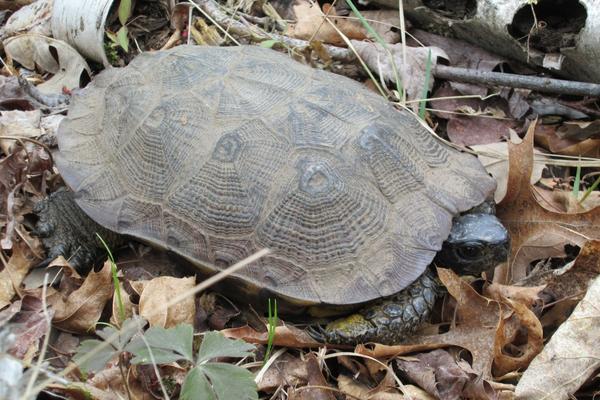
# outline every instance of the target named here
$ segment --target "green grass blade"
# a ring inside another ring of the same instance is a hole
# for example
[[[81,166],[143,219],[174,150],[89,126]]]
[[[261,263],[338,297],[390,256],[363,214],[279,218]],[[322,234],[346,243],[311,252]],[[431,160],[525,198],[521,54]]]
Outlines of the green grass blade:
[[[422,99],[419,104],[419,109],[418,113],[419,117],[423,120],[425,119],[425,111],[427,100],[428,89],[431,76],[431,67],[432,63],[431,56],[431,49],[429,49],[428,54],[427,62],[426,63],[425,80],[422,95]]]
[[[575,180],[573,185],[572,194],[575,199],[577,199],[579,195],[580,188],[581,182],[581,167],[579,164],[576,169],[576,173]]]
[[[96,232],[96,235],[106,250],[108,254],[109,259],[111,263],[111,272],[115,294],[117,301],[119,313],[119,322],[122,323],[126,318],[125,308],[123,303],[122,298],[119,281],[117,275],[117,267],[113,256],[111,251],[109,247],[102,237]]]

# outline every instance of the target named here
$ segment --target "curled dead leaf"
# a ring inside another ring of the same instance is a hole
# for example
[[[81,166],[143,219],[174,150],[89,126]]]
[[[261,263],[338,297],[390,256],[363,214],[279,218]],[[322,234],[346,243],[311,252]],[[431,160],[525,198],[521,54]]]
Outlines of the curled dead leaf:
[[[174,293],[183,293],[192,289],[195,285],[195,277],[179,278],[165,276],[160,277],[141,283],[141,290],[139,304],[139,315],[149,321],[150,326],[157,326],[165,328],[170,328],[182,323],[193,324],[195,313],[195,301],[193,295],[187,298],[178,303],[165,308],[165,306],[173,296]]]
[[[543,351],[532,361],[530,366],[524,373],[516,388],[516,395],[518,399],[570,399],[578,388],[590,378],[600,366],[600,349],[598,345],[598,337],[600,337],[599,326],[597,322],[600,317],[598,306],[600,302],[600,278],[596,277],[591,284],[587,293],[567,321],[560,326],[546,345]]]
[[[13,298],[19,291],[22,282],[27,274],[36,262],[36,258],[32,255],[31,251],[27,245],[21,241],[17,241],[13,247],[11,256],[6,264],[0,273],[0,310],[10,304]]]
[[[48,94],[62,93],[64,88],[71,90],[79,87],[82,75],[85,71],[91,77],[91,70],[84,58],[73,48],[65,42],[36,34],[24,34],[10,38],[3,42],[6,53],[12,58],[30,70],[34,70],[37,66],[55,75],[50,79],[36,87],[43,93]]]
[[[509,161],[508,190],[503,200],[498,204],[497,215],[509,231],[511,238],[511,248],[510,261],[507,267],[497,269],[493,280],[502,283],[514,282],[524,278],[527,267],[530,260],[524,260],[519,254],[526,245],[529,239],[554,232],[559,232],[567,239],[567,243],[577,242],[583,235],[589,238],[600,238],[600,208],[580,213],[558,213],[546,209],[539,204],[530,185],[530,179],[534,164],[533,153],[533,143],[535,127],[535,122],[530,125],[526,136],[521,144],[509,143]]]
[[[99,272],[91,271],[85,279],[81,287],[71,293],[66,298],[64,294],[48,298],[48,301],[56,312],[53,321],[54,325],[59,328],[66,331],[76,333],[84,333],[94,329],[101,316],[103,309],[112,296],[113,291],[110,262],[106,262]]]
[[[306,1],[302,1],[292,7],[296,16],[296,22],[288,25],[287,35],[295,38],[307,40],[315,40],[330,44],[344,46],[345,42],[339,34],[324,18],[328,18],[343,34],[352,39],[363,40],[367,38],[366,30],[359,21],[342,18],[336,18],[335,8],[331,7],[321,10],[319,4]]]

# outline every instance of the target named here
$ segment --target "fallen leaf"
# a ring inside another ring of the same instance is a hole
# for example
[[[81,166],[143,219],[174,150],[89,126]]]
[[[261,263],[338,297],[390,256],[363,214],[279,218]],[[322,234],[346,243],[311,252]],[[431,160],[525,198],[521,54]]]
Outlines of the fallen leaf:
[[[557,127],[556,125],[537,125],[535,131],[535,140],[536,144],[549,150],[553,153],[573,156],[592,157],[600,157],[600,139],[593,139],[579,140],[568,138],[562,138],[557,134],[561,127]]]
[[[508,189],[509,175],[509,149],[508,142],[500,142],[481,145],[477,145],[471,146],[473,150],[477,152],[479,159],[486,169],[497,181],[497,186],[494,195],[494,200],[497,204],[505,197]],[[534,185],[541,177],[545,166],[543,154],[537,150],[533,150],[536,157],[532,172],[530,178],[530,183]],[[520,139],[515,134],[511,134],[511,141],[521,143]]]
[[[386,9],[382,9],[378,10],[361,10],[361,14],[373,29],[374,31],[378,33],[385,43],[394,44],[400,42],[401,38],[400,29],[400,16],[398,10]],[[357,18],[352,12],[349,17],[353,19]],[[368,37],[373,40],[376,39],[367,32]]]
[[[421,43],[426,46],[432,46],[444,49],[452,66],[483,71],[493,71],[498,65],[506,62],[506,59],[498,56],[470,43],[457,39],[438,35],[421,30],[415,29],[410,32]],[[487,94],[489,88],[477,85],[454,82],[448,82],[452,87],[464,94],[480,95],[483,96]]]
[[[55,326],[68,332],[77,333],[84,333],[93,330],[99,319],[106,304],[113,295],[113,290],[111,272],[111,264],[107,261],[99,272],[91,271],[85,279],[81,287],[66,296],[62,295],[56,296],[48,300],[56,312],[53,322]]]
[[[449,292],[456,301],[456,309],[457,323],[446,333],[435,335],[422,336],[418,335],[408,340],[415,343],[413,347],[405,345],[395,346],[387,346],[378,344],[371,350],[362,345],[357,346],[355,352],[377,358],[393,356],[412,352],[452,346],[458,346],[469,350],[473,359],[472,367],[475,372],[482,375],[484,379],[490,379],[492,375],[492,366],[497,357],[502,357],[503,361],[510,360],[521,368],[525,368],[527,364],[541,349],[542,325],[535,326],[535,321],[530,320],[531,316],[518,305],[514,305],[510,301],[501,303],[481,296],[467,283],[450,270],[438,268],[438,276]],[[527,329],[528,339],[523,356],[513,357],[502,353],[505,346],[511,343],[520,318],[525,318],[523,327]],[[513,316],[513,312],[518,318],[506,318],[506,315]],[[505,334],[505,328],[510,332]]]
[[[41,118],[41,110],[34,110],[32,111],[4,111],[0,112],[0,149],[6,154],[10,154],[18,143],[13,139],[3,139],[2,136],[8,136],[24,138],[34,138],[41,135],[42,131],[40,126]]]
[[[11,332],[16,335],[16,340],[9,352],[16,357],[22,360],[25,364],[29,364],[37,354],[43,337],[49,333],[50,329],[49,322],[47,318],[51,319],[54,311],[50,309],[46,310],[47,314],[44,313],[42,301],[38,298],[31,296],[25,296],[22,300],[22,306],[18,313],[10,320]]]
[[[12,254],[2,271],[0,271],[0,310],[10,304],[13,297],[17,294],[22,282],[29,271],[36,263],[36,258],[32,255],[31,251],[27,245],[21,241],[15,243],[12,249]]]
[[[570,399],[580,386],[595,374],[600,365],[600,348],[597,341],[600,336],[598,321],[600,314],[598,307],[600,303],[600,278],[596,277],[591,284],[586,295],[577,306],[571,316],[559,327],[543,350],[531,363],[525,371],[517,385],[515,394],[518,399]]]
[[[49,36],[51,35],[50,19],[52,15],[53,4],[53,0],[38,0],[30,4],[21,8],[12,15],[0,29],[0,40],[3,40],[10,36],[24,32],[37,33]]]
[[[432,66],[437,64],[439,58],[448,58],[442,49],[435,47],[406,47],[406,63],[403,62],[403,48],[402,44],[396,44],[387,46],[389,52],[378,43],[364,42],[353,40],[351,42],[360,56],[369,67],[373,73],[377,74],[383,79],[390,82],[396,82],[397,78],[400,78],[402,87],[406,92],[408,99],[420,99],[423,95],[427,78],[426,71],[429,58]],[[434,79],[430,78],[426,90],[429,91],[433,87]]]
[[[497,301],[501,301],[504,299],[509,299],[523,304],[531,309],[536,306],[541,300],[539,294],[547,285],[533,286],[534,287],[525,286],[518,286],[504,285],[497,283],[493,283],[485,287],[484,292],[485,296],[493,299]]]
[[[588,121],[584,122],[576,121],[566,122],[560,127],[556,131],[557,136],[562,139],[572,139],[580,141],[587,139],[594,138],[600,139],[600,120],[595,120],[593,121]]]
[[[284,353],[282,356],[278,357],[274,363],[270,365],[266,372],[262,375],[260,380],[256,383],[258,391],[272,393],[279,388],[284,388],[301,386],[305,385],[308,381],[307,361],[299,358],[288,353]]]
[[[580,299],[587,290],[590,283],[596,276],[600,275],[600,240],[588,240],[582,247],[579,253],[573,263],[559,270],[551,270],[551,272],[543,282],[547,285],[547,291],[551,293],[559,300],[565,300],[567,299],[576,300]]]
[[[55,74],[52,78],[36,87],[43,93],[50,94],[63,93],[64,88],[71,90],[79,87],[82,75],[85,71],[91,77],[91,70],[84,58],[73,48],[65,42],[36,34],[24,34],[7,39],[3,42],[5,51],[10,57],[32,71],[38,66],[43,70]]]
[[[530,182],[533,165],[533,143],[535,123],[532,123],[522,143],[517,145],[509,142],[509,161],[508,190],[505,197],[497,206],[497,216],[509,231],[511,238],[511,251],[508,267],[497,269],[493,280],[502,283],[514,282],[524,278],[526,269],[524,266],[527,262],[518,257],[528,239],[559,232],[568,240],[574,242],[580,239],[582,234],[589,238],[600,238],[600,207],[586,212],[569,214],[550,211],[542,207],[538,202],[531,188]]]
[[[182,323],[193,324],[195,313],[195,304],[194,295],[166,308],[164,307],[173,297],[175,293],[183,293],[192,289],[195,285],[195,277],[179,278],[165,276],[156,278],[142,283],[142,289],[140,293],[139,308],[139,315],[149,321],[150,326],[156,326],[166,328],[174,327]]]
[[[475,373],[467,363],[461,360],[457,360],[445,350],[440,349],[429,352],[414,355],[409,359],[398,359],[396,362],[399,368],[414,382],[434,397],[447,400],[465,398],[492,399],[497,396],[488,381],[482,380],[479,374]]]
[[[335,400],[334,392],[332,389],[328,390],[329,386],[322,372],[315,354],[311,352],[306,358],[306,367],[308,375],[307,386],[292,388],[288,391],[288,400]]]
[[[403,400],[407,398],[403,394],[397,393],[381,392],[373,393],[372,388],[371,388],[360,382],[345,375],[338,375],[337,380],[339,389],[342,393],[347,395],[345,399],[350,400],[358,399],[381,400]],[[425,397],[411,396],[410,398],[416,400],[425,399],[429,400],[434,398],[429,396]],[[410,385],[404,385],[403,390],[408,386]]]
[[[459,145],[466,146],[481,145],[493,143],[509,138],[510,134],[510,130],[516,127],[516,122],[511,120],[480,116],[473,116],[469,117],[455,116],[449,120],[446,128],[448,137],[450,141]]]
[[[484,100],[477,98],[461,96],[460,92],[452,88],[449,83],[444,83],[434,92],[429,100],[433,108],[432,113],[438,117],[448,120],[446,131],[449,138],[453,143],[468,146],[499,142],[510,137],[510,130],[518,126],[516,121],[505,117],[508,110],[508,105],[505,100],[497,96]]]
[[[363,40],[367,38],[367,34],[366,30],[359,21],[345,18],[336,18],[335,9],[330,7],[322,11],[318,3],[314,3],[306,1],[302,1],[292,7],[297,18],[295,23],[288,25],[288,29],[285,34],[295,38],[307,40],[315,40],[339,46],[345,46],[345,42],[339,34],[325,19],[326,17],[344,34],[351,39]]]
[[[283,326],[276,326],[275,331],[273,345],[278,346],[300,348],[321,347],[322,343],[316,341],[304,331],[290,326],[285,325]],[[263,344],[268,344],[268,332],[259,332],[248,326],[242,326],[244,327],[226,329],[221,331],[222,334],[229,338],[240,339],[250,343]]]

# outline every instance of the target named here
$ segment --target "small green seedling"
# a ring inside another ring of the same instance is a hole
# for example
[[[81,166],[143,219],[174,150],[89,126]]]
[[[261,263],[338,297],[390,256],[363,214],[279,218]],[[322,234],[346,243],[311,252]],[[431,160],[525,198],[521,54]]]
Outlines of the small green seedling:
[[[128,33],[127,22],[131,16],[132,12],[132,4],[131,0],[121,0],[119,4],[118,13],[119,21],[121,25],[120,29],[115,33],[106,30],[107,37],[112,41],[114,45],[120,46],[125,52],[129,52],[129,42]]]
[[[268,336],[267,347],[264,359],[265,364],[269,358],[272,351],[274,341],[276,332],[276,328],[278,324],[278,319],[277,302],[275,298],[272,305],[271,299],[268,299]]]
[[[125,308],[123,303],[121,294],[120,285],[117,274],[117,267],[114,258],[110,249],[108,245],[98,233],[95,234],[101,242],[105,248],[108,254],[109,259],[111,263],[111,273],[116,297],[119,311],[119,322],[121,323],[125,320],[126,316]]]

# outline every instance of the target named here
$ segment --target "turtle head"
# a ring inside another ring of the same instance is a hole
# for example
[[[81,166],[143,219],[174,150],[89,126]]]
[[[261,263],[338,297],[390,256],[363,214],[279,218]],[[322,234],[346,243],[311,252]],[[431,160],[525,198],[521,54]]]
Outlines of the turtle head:
[[[510,245],[510,239],[506,229],[495,215],[487,213],[468,213],[455,218],[449,237],[443,244],[442,249],[437,255],[435,261],[440,266],[451,268],[461,275],[478,275],[507,259]]]

